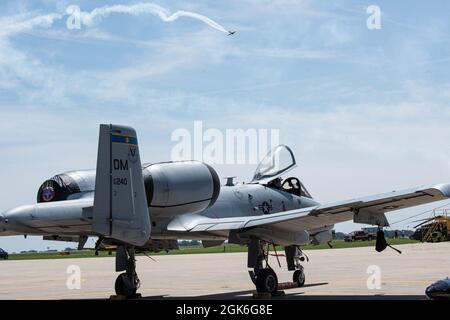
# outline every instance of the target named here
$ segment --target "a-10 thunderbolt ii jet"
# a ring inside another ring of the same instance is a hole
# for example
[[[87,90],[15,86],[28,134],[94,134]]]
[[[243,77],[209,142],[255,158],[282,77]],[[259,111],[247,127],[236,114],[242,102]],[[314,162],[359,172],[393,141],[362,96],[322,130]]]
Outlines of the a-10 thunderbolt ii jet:
[[[125,271],[118,276],[115,285],[116,294],[134,297],[140,284],[136,271],[135,253],[177,249],[177,239],[201,239],[204,246],[218,245],[224,241],[248,246],[248,268],[252,280],[259,292],[276,292],[278,285],[277,276],[268,263],[268,245],[283,245],[288,269],[294,271],[293,279],[300,287],[306,282],[301,261],[305,260],[299,246],[311,243],[326,243],[332,239],[332,229],[335,223],[351,220],[358,223],[387,226],[386,212],[450,198],[450,183],[393,192],[321,205],[316,202],[297,178],[292,177],[282,180],[282,176],[297,165],[292,152],[287,146],[278,146],[268,154],[258,166],[252,181],[246,184],[221,186],[216,171],[207,164],[196,161],[167,162],[141,165],[136,132],[133,128],[116,125],[100,125],[99,143],[96,170],[84,171],[73,171],[57,175],[43,183],[39,189],[36,204],[21,206],[0,214],[0,235],[41,235],[47,240],[77,241],[81,250],[89,236],[97,236],[96,250],[107,247],[116,249],[116,272]],[[380,241],[381,247],[385,241],[383,237]]]

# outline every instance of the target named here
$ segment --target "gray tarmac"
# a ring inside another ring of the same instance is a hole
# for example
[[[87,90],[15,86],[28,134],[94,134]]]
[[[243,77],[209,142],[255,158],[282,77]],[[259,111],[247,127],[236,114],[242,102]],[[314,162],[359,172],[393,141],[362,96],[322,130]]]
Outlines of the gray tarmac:
[[[409,244],[397,246],[404,253],[400,254],[388,248],[383,253],[377,253],[372,247],[341,249],[311,250],[306,252],[310,260],[304,263],[306,275],[305,287],[285,290],[286,296],[278,299],[425,299],[424,292],[426,287],[434,281],[450,276],[450,242],[445,243],[429,243]],[[144,256],[138,257],[137,268],[141,283],[139,291],[145,299],[169,299],[184,298],[207,299],[238,299],[252,297],[254,287],[248,275],[246,265],[246,253],[221,253],[219,254],[202,254],[155,256],[156,262]],[[104,299],[114,295],[114,283],[118,273],[114,272],[115,263],[113,257],[96,258],[39,260],[0,261],[0,299]],[[291,281],[292,273],[286,270],[284,258],[280,258],[282,265],[280,270],[275,257],[270,257],[270,264],[276,270],[280,282]],[[81,271],[80,289],[69,289],[67,284],[73,284],[67,269],[71,266]],[[379,288],[376,288],[377,281],[373,277],[379,272]]]

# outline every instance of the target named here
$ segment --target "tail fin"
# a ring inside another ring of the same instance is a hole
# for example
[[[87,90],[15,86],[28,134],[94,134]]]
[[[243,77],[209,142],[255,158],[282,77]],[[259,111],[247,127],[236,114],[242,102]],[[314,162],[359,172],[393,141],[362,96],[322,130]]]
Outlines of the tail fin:
[[[151,229],[140,158],[136,133],[133,128],[116,125],[107,125],[101,124],[100,129],[97,162],[93,216],[93,231],[103,236],[137,246],[144,245],[149,239]]]

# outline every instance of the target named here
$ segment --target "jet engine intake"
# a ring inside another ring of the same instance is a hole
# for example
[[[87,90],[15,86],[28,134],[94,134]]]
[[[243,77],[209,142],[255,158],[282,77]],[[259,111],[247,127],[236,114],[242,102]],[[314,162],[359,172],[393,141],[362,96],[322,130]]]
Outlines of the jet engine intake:
[[[95,185],[95,170],[84,170],[82,171],[74,171],[58,174],[47,180],[42,184],[38,190],[37,197],[37,202],[48,202],[75,199],[85,192],[90,192],[94,191]]]

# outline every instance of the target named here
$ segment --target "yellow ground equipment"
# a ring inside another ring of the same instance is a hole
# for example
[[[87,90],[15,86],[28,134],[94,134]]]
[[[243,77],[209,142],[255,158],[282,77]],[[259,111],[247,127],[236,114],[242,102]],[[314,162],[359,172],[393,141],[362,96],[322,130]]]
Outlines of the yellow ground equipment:
[[[433,216],[416,226],[417,227],[422,226],[420,227],[421,239],[422,242],[433,242],[450,241],[450,220],[449,209],[445,209],[441,210],[433,210]]]

